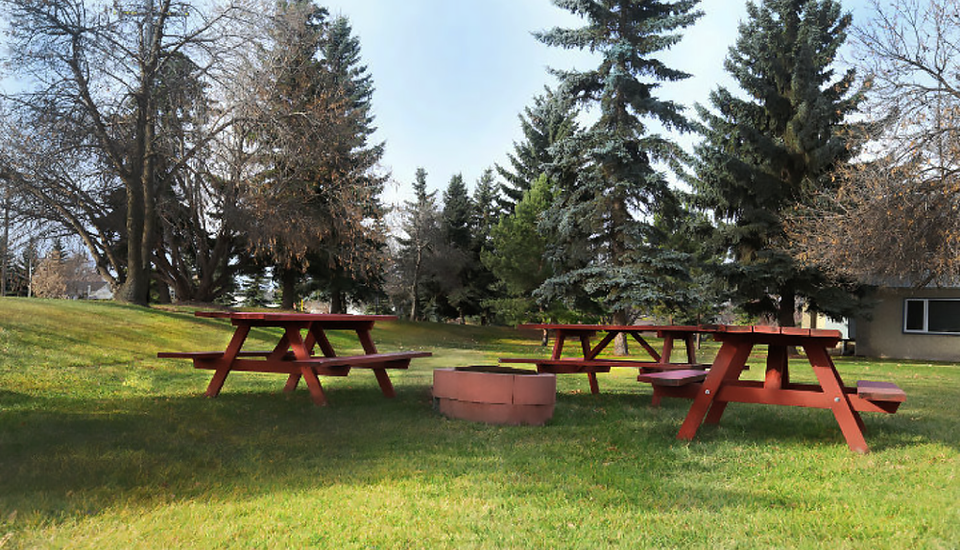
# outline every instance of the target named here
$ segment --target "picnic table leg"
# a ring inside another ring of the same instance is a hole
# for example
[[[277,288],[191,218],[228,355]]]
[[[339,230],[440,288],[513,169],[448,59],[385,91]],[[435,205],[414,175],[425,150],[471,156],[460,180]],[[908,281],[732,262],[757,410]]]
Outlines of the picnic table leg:
[[[385,368],[372,368],[379,386],[384,396],[388,398],[394,398],[396,393],[388,374]],[[376,354],[378,351],[369,329],[357,329],[356,331],[358,338],[365,353],[370,354]]]
[[[588,372],[588,378],[591,391],[592,394],[596,395],[600,393],[597,376],[595,372]]]
[[[207,397],[215,397],[219,395],[234,360],[237,356],[243,345],[250,331],[250,325],[244,324],[238,325],[223,356],[218,362],[219,366],[217,367],[205,393]]]
[[[660,361],[664,363],[670,363],[673,350],[674,336],[670,333],[666,333],[663,337],[663,344],[661,356]]]
[[[726,404],[714,401],[724,379],[728,377],[738,376],[752,349],[752,344],[746,342],[724,341],[720,350],[688,413],[677,435],[678,439],[692,440],[711,406],[719,406],[718,411],[715,415],[717,422]]]
[[[296,359],[302,360],[306,360],[310,358],[310,351],[307,347],[307,343],[301,335],[300,330],[305,327],[295,325],[285,326],[285,336],[289,343],[290,348]],[[324,406],[328,403],[321,384],[314,368],[306,365],[301,368],[300,376],[304,378],[314,403],[319,406]],[[292,385],[291,378],[296,375],[291,375],[285,387],[285,390]],[[313,348],[313,338],[308,338],[310,341],[310,348]],[[311,334],[313,329],[309,325],[306,327]],[[295,389],[295,382],[293,386]]]
[[[564,346],[564,342],[566,337],[565,333],[561,330],[556,330],[555,338],[551,356],[551,359],[560,359],[562,355],[562,351]]]
[[[312,367],[304,366],[301,369],[301,373],[306,382],[314,404],[318,406],[326,406],[328,402],[318,377]]]
[[[593,349],[590,343],[590,336],[587,334],[581,334],[580,339],[581,349],[584,359],[593,359]],[[590,389],[592,394],[596,395],[600,393],[597,377],[595,372],[587,372]]]
[[[829,401],[831,409],[850,449],[855,452],[864,454],[870,451],[863,434],[863,422],[858,412],[854,410],[849,398],[844,391],[843,383],[829,355],[824,347],[820,345],[806,345],[804,349],[817,377],[824,394]]]
[[[687,355],[687,361],[692,365],[697,363],[696,358],[696,347],[695,343],[696,337],[694,334],[687,334],[685,337],[685,343]]]
[[[719,424],[722,416],[729,402],[718,399],[716,396],[704,420],[704,423],[711,424]],[[723,378],[724,381],[735,381],[739,379],[745,366],[746,360],[749,354],[749,351],[742,361],[735,361],[726,372]]]
[[[328,339],[322,329],[317,324],[311,323],[308,329],[306,337],[303,341],[303,346],[309,356],[314,346],[319,345],[325,357],[332,357],[336,355]],[[289,375],[284,388],[284,392],[291,392],[295,391],[302,376],[300,373],[294,373]],[[283,342],[290,342],[285,334],[283,338]]]
[[[764,384],[764,388],[774,390],[779,390],[789,385],[788,356],[786,346],[778,345],[769,345]]]

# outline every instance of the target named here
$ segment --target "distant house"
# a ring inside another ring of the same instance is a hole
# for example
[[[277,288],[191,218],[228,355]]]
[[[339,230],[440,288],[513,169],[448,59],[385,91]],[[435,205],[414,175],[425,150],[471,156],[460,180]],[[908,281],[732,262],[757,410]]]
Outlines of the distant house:
[[[98,278],[97,280],[90,279],[67,281],[67,297],[72,299],[109,300],[113,299],[113,294],[110,285],[106,282]]]
[[[856,354],[872,357],[960,362],[960,286],[918,289],[905,287],[886,286],[878,288],[875,297],[878,302],[871,315],[871,319],[857,319],[855,327]]]

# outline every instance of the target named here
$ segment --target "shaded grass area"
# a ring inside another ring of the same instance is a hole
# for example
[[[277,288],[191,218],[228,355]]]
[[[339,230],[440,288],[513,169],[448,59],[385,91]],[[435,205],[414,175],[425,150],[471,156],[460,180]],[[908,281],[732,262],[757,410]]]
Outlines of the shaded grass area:
[[[231,374],[219,399],[201,397],[211,373],[192,369],[187,361],[156,360],[157,350],[222,349],[233,330],[224,321],[194,318],[189,311],[145,309],[109,304],[2,299],[0,313],[0,548],[642,548],[646,547],[733,548],[807,547],[954,548],[960,546],[960,369],[955,365],[837,360],[847,383],[863,378],[895,381],[909,396],[897,415],[864,414],[871,455],[850,453],[829,411],[732,404],[720,426],[703,427],[693,443],[674,439],[690,402],[668,398],[657,410],[649,406],[651,391],[626,368],[599,377],[603,395],[591,396],[584,376],[560,376],[555,418],[545,427],[497,427],[447,419],[434,412],[429,388],[434,367],[492,364],[501,355],[544,355],[535,336],[508,329],[393,323],[380,325],[374,333],[381,350],[428,349],[436,354],[392,375],[398,396],[385,400],[369,371],[323,380],[331,405],[314,407],[304,387],[291,396],[280,393],[284,377],[245,373]],[[751,359],[751,376],[762,376],[762,354]],[[335,336],[334,346],[348,346],[350,336]],[[270,345],[274,336],[261,332],[258,344]],[[708,344],[700,353],[708,358],[716,349]]]

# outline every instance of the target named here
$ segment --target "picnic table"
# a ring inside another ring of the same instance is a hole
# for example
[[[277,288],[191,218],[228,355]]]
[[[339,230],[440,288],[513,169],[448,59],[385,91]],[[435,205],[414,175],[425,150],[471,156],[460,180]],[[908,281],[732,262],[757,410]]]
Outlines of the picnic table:
[[[196,311],[196,317],[228,319],[236,329],[225,351],[175,352],[160,352],[157,357],[192,359],[195,368],[212,369],[214,373],[205,393],[209,397],[217,397],[229,373],[233,371],[265,372],[288,374],[284,392],[293,392],[301,379],[305,380],[313,401],[316,405],[327,405],[327,400],[318,376],[347,376],[352,368],[364,368],[373,370],[384,397],[395,397],[395,392],[386,369],[407,369],[411,359],[430,356],[430,352],[414,351],[379,353],[371,334],[375,322],[396,320],[395,316],[293,313],[287,312],[252,312]],[[282,328],[282,334],[272,350],[247,350],[243,348],[253,327],[267,327]],[[364,353],[357,355],[338,355],[327,336],[327,332],[337,330],[355,332]],[[317,346],[322,354],[313,354]]]
[[[841,341],[840,331],[792,328],[719,326],[710,330],[721,347],[715,360],[703,380],[676,385],[658,383],[656,373],[639,376],[642,381],[651,382],[659,395],[693,398],[693,403],[677,435],[678,439],[693,440],[702,422],[718,424],[729,402],[808,407],[829,409],[833,414],[850,449],[864,454],[870,450],[864,438],[864,424],[859,412],[894,413],[906,398],[905,392],[894,384],[888,382],[858,381],[856,388],[845,385],[828,352]],[[793,383],[790,379],[788,350],[794,347],[803,349],[806,362],[811,366],[818,382],[814,384]],[[766,372],[763,381],[740,380],[748,359],[755,346],[767,346]]]
[[[538,372],[559,374],[564,373],[587,373],[592,394],[600,393],[596,373],[609,372],[612,367],[637,367],[641,372],[681,370],[685,371],[692,370],[701,371],[710,365],[697,363],[695,340],[698,333],[710,332],[707,328],[695,326],[612,325],[561,324],[522,324],[518,329],[532,329],[553,332],[555,337],[551,355],[548,359],[532,358],[499,358],[500,363],[527,363],[536,365]],[[598,357],[620,333],[630,335],[644,350],[650,359],[602,359]],[[686,362],[676,363],[670,361],[676,341],[684,342],[686,351]],[[562,357],[567,338],[579,341],[580,356],[576,357]],[[644,338],[643,334],[653,334],[662,339],[662,348],[658,351]],[[594,346],[591,341],[601,332],[606,333]]]

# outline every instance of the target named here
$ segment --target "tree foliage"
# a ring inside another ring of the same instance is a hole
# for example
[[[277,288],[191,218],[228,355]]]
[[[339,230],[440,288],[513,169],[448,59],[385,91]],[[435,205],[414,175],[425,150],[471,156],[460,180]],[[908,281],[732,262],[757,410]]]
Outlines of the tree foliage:
[[[851,135],[843,120],[855,110],[861,98],[853,88],[855,74],[853,70],[837,76],[832,66],[852,20],[835,0],[763,0],[758,4],[748,3],[748,20],[741,24],[738,38],[725,61],[725,69],[733,76],[743,93],[738,94],[720,86],[709,97],[714,111],[698,107],[705,139],[697,148],[696,187],[700,204],[707,207],[716,217],[719,250],[728,251],[733,261],[719,265],[735,302],[752,315],[772,314],[782,326],[794,326],[798,297],[806,298],[808,307],[840,317],[857,311],[860,289],[848,282],[829,278],[818,268],[798,263],[790,254],[783,218],[799,204],[809,201],[819,191],[832,186],[832,171],[851,156]]]
[[[659,284],[662,270],[680,267],[675,256],[660,247],[662,238],[653,220],[671,214],[676,201],[665,175],[656,166],[662,162],[678,170],[684,157],[681,148],[665,136],[652,132],[649,124],[656,122],[668,129],[683,131],[690,128],[680,105],[655,94],[661,83],[686,79],[689,75],[666,65],[656,56],[680,41],[679,31],[693,24],[702,13],[696,10],[698,1],[661,2],[654,0],[554,0],[557,5],[584,18],[585,26],[573,29],[559,28],[537,35],[547,45],[588,50],[599,55],[599,66],[588,71],[554,71],[562,83],[558,93],[571,102],[599,107],[599,119],[587,129],[566,138],[555,147],[559,159],[552,174],[570,174],[570,178],[556,177],[556,198],[545,223],[558,239],[549,251],[557,273],[539,289],[544,301],[584,292],[614,314],[614,322],[626,325],[631,307],[653,308],[665,295]]]
[[[86,245],[102,276],[112,283],[120,300],[147,303],[153,255],[160,232],[159,192],[172,172],[182,170],[206,143],[205,137],[179,142],[187,148],[177,149],[173,158],[163,145],[176,142],[164,124],[164,101],[174,97],[171,78],[192,62],[208,87],[217,84],[221,58],[237,44],[235,33],[227,31],[237,8],[215,9],[168,0],[97,5],[80,0],[41,3],[33,0],[4,0],[1,7],[11,24],[9,63],[24,89],[3,97],[10,114],[3,129],[7,139],[1,160],[3,175],[34,201],[36,214],[72,230]],[[206,126],[208,136],[223,127],[215,118]]]
[[[546,258],[546,237],[539,229],[540,222],[552,203],[552,194],[546,174],[540,176],[524,194],[512,213],[501,218],[490,234],[490,244],[482,253],[483,264],[492,272],[505,288],[506,297],[498,300],[497,307],[511,322],[525,322],[537,318],[543,309],[534,301],[533,292],[554,274]]]
[[[871,96],[863,111],[872,120],[859,161],[837,171],[838,188],[821,194],[819,201],[795,213],[790,228],[797,254],[805,261],[839,274],[869,282],[913,285],[954,284],[960,279],[960,77],[960,16],[953,1],[898,0],[888,3],[872,2],[873,14],[853,32],[858,67],[872,80]]]
[[[401,214],[401,229],[404,235],[397,238],[399,247],[396,254],[395,265],[394,303],[397,309],[409,311],[409,320],[421,320],[425,318],[424,307],[424,291],[440,267],[438,252],[443,240],[439,210],[436,204],[435,192],[427,192],[427,172],[422,168],[417,168],[413,186],[414,200],[405,202]]]
[[[532,106],[525,107],[519,118],[524,138],[521,142],[513,142],[513,152],[507,154],[510,167],[496,166],[496,170],[505,181],[501,186],[502,201],[504,209],[511,210],[522,199],[524,194],[541,175],[549,172],[556,161],[553,147],[564,139],[577,133],[580,129],[577,120],[578,111],[575,102],[569,97],[563,96],[548,88],[543,94],[534,98]]]

